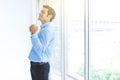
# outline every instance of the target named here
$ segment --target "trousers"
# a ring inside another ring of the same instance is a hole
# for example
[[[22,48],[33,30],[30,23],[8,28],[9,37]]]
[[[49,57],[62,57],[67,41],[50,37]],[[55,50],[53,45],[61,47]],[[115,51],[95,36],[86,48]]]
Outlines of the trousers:
[[[30,61],[31,67],[30,69],[32,80],[49,80],[49,78],[50,66],[49,62],[45,63],[31,62]]]

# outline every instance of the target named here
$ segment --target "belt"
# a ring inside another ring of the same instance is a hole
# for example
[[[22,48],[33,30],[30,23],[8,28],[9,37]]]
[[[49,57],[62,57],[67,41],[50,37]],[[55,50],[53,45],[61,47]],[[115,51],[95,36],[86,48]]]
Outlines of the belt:
[[[42,65],[47,63],[49,62],[31,62],[33,61],[29,62],[32,64],[30,65]]]

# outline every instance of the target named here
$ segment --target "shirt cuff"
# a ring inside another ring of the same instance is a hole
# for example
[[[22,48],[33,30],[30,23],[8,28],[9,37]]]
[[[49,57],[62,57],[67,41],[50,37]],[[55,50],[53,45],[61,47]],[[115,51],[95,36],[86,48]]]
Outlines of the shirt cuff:
[[[31,38],[38,38],[38,34],[36,33],[34,34],[33,35],[32,33]]]

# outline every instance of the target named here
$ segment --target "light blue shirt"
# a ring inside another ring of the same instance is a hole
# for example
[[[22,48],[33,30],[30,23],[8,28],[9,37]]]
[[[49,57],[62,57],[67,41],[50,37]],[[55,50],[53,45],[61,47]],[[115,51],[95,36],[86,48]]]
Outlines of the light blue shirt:
[[[35,62],[49,62],[51,55],[53,52],[52,53],[54,42],[54,34],[51,27],[53,27],[49,24],[51,23],[48,23],[41,25],[41,28],[39,32],[32,35],[31,36],[32,48],[29,55],[29,60]]]

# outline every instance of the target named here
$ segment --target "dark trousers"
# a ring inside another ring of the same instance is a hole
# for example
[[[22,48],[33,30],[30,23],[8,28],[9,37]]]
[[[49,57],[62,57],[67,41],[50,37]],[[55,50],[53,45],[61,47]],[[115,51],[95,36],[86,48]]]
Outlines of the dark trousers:
[[[47,61],[47,63],[42,63],[30,62],[31,64],[31,68],[30,68],[32,80],[50,80],[48,79],[49,77],[50,65]]]

